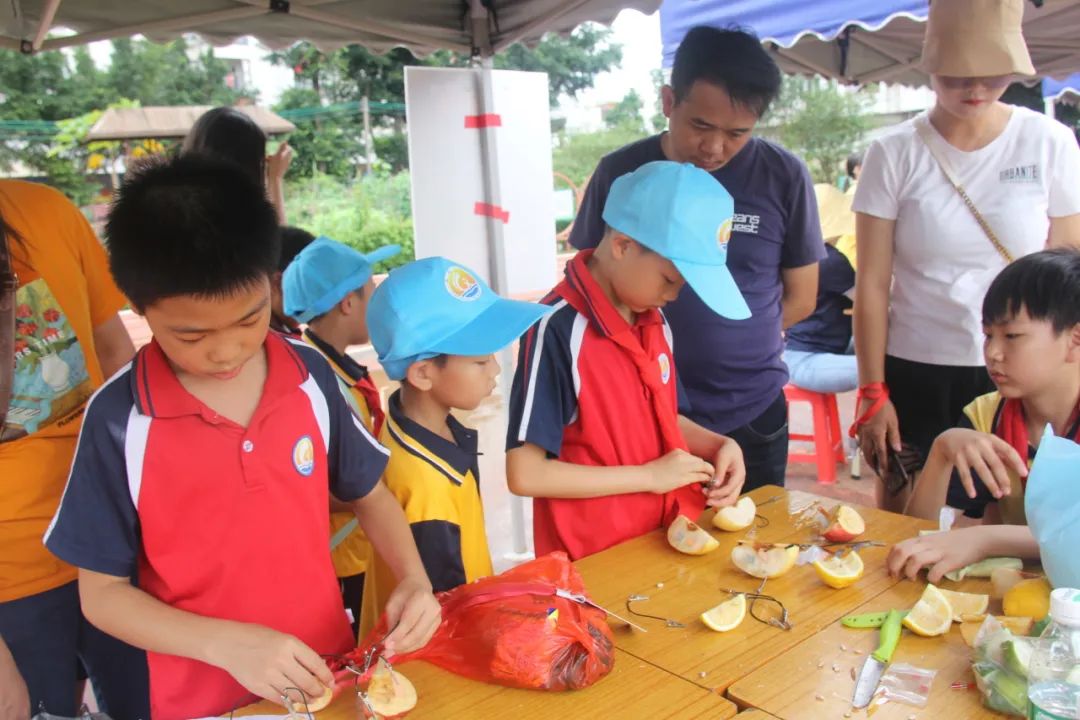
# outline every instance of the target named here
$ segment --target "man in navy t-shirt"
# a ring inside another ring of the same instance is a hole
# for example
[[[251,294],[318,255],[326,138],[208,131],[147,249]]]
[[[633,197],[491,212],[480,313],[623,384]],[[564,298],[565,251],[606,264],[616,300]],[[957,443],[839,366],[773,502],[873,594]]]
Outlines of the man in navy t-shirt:
[[[782,74],[755,37],[742,31],[695,27],[686,36],[676,53],[670,85],[662,89],[663,109],[669,120],[669,131],[631,144],[603,157],[591,179],[569,239],[577,249],[596,247],[604,233],[602,210],[613,180],[653,160],[688,162],[712,173],[734,197],[735,207],[727,264],[750,308],[751,319],[731,321],[711,312],[689,288],[664,310],[673,332],[675,361],[691,405],[690,418],[710,429],[734,438],[743,449],[747,470],[746,491],[767,483],[783,485],[786,468],[788,438],[786,402],[782,390],[789,376],[782,359],[782,330],[810,315],[816,305],[818,264],[825,254],[812,183],[804,163],[772,142],[751,136],[755,125],[779,92]]]

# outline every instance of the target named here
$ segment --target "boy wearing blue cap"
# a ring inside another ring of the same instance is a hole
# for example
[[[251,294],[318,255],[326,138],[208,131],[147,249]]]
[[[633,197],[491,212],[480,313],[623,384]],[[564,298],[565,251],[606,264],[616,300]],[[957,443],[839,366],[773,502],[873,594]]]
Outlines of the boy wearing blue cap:
[[[322,235],[299,252],[283,273],[282,288],[285,314],[301,323],[308,323],[301,338],[322,353],[334,370],[343,395],[373,435],[378,437],[384,418],[379,392],[367,369],[347,354],[347,347],[369,342],[366,315],[368,302],[374,289],[373,265],[400,253],[398,245],[384,246],[367,255]],[[370,546],[348,504],[331,499],[331,554],[346,610],[351,614],[354,633],[358,631],[365,572]]]
[[[424,565],[436,592],[492,574],[478,484],[477,433],[452,417],[451,409],[472,411],[493,391],[500,367],[493,354],[511,343],[552,309],[542,305],[507,300],[494,293],[474,271],[444,258],[432,257],[395,269],[373,294],[367,313],[372,342],[390,379],[401,380],[401,388],[389,398],[387,418],[379,439],[392,453],[383,478],[404,509]],[[362,609],[361,637],[373,628],[395,584],[393,576],[380,556],[368,564]]]
[[[582,250],[566,267],[566,278],[543,300],[555,310],[524,338],[512,390],[507,447],[507,479],[512,492],[534,498],[534,544],[537,555],[561,549],[576,559],[664,526],[681,513],[695,520],[706,505],[725,506],[735,502],[746,477],[741,450],[733,440],[707,430],[685,417],[686,404],[673,361],[670,330],[660,308],[675,299],[686,282],[713,311],[734,319],[749,317],[749,310],[725,265],[726,244],[731,232],[733,201],[723,186],[706,172],[689,165],[658,160],[614,181],[603,212],[607,230],[596,250]]]

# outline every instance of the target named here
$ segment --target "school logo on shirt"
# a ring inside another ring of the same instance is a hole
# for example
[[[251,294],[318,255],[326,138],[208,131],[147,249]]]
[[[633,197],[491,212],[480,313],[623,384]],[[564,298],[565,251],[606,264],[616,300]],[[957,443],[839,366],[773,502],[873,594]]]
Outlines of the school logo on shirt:
[[[999,174],[999,182],[1004,183],[1038,183],[1041,178],[1040,166],[1037,164],[1033,164],[1003,169]]]
[[[292,460],[294,467],[299,474],[306,477],[311,475],[314,470],[315,463],[313,442],[309,435],[304,435],[295,443],[292,453]]]
[[[665,353],[661,353],[658,357],[658,362],[660,370],[661,380],[665,385],[669,382],[671,374],[671,362],[669,356]]]
[[[733,222],[731,218],[728,218],[718,227],[717,238],[721,250],[725,250],[731,236]]]
[[[480,297],[482,290],[478,282],[474,276],[463,268],[454,266],[447,270],[444,280],[445,287],[452,296],[463,301],[473,301]]]

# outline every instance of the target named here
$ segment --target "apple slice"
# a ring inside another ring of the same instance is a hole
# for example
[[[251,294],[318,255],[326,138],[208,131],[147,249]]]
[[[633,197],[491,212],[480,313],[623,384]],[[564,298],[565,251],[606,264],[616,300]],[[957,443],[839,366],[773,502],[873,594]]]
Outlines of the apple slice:
[[[865,523],[862,517],[852,507],[841,504],[831,516],[829,526],[822,535],[827,541],[840,543],[848,542],[862,534],[865,530]]]
[[[334,689],[331,687],[325,687],[324,691],[320,696],[307,700],[306,708],[309,713],[313,713],[318,712],[324,709],[330,704],[334,697]],[[297,710],[303,710],[305,706],[301,703],[295,703]]]
[[[388,664],[380,662],[373,673],[365,692],[368,703],[375,714],[374,718],[385,720],[403,717],[417,705],[417,690],[404,675],[390,668]],[[368,715],[365,707],[364,713]]]
[[[679,515],[670,525],[667,532],[667,540],[672,547],[681,552],[692,555],[702,555],[714,550],[719,546],[719,542],[706,531],[683,515]]]
[[[739,569],[753,577],[765,579],[779,577],[790,571],[799,555],[799,546],[782,544],[759,546],[747,544],[738,544],[732,551],[731,558],[734,565]]]
[[[713,517],[712,524],[718,529],[730,532],[735,532],[743,530],[751,526],[754,522],[756,514],[756,506],[752,498],[744,496],[734,505],[719,509]]]

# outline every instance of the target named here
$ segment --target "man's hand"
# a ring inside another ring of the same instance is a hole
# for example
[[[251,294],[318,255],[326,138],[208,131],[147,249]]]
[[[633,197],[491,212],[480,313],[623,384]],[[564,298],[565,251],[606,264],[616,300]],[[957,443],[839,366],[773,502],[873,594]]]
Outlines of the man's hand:
[[[224,669],[247,690],[263,698],[282,704],[282,695],[290,688],[295,689],[288,694],[297,701],[301,700],[295,690],[302,691],[310,700],[323,694],[325,688],[334,686],[334,677],[321,656],[297,638],[260,625],[236,623],[219,638],[211,652],[216,665]]]
[[[973,471],[997,500],[1011,493],[1010,469],[1025,478],[1029,472],[1026,463],[1012,446],[993,434],[979,432],[973,429],[955,428],[942,433],[935,441],[932,452],[939,452],[950,468],[955,468],[965,490],[970,498],[976,498],[975,482],[972,475]]]
[[[698,457],[680,449],[676,449],[657,459],[646,464],[652,476],[652,493],[661,494],[695,483],[707,484],[714,479],[715,473],[713,466]]]
[[[28,720],[30,716],[30,702],[27,687],[18,669],[10,652],[2,638],[0,638],[0,718],[15,720]]]
[[[928,582],[937,584],[948,573],[984,559],[987,555],[983,543],[986,527],[977,526],[946,532],[936,533],[909,539],[892,546],[886,564],[891,576],[915,580],[922,569],[928,568]]]
[[[724,436],[724,441],[715,458],[715,474],[713,479],[706,485],[707,505],[711,507],[722,507],[734,504],[740,496],[746,477],[746,472],[743,454],[738,444],[730,438]]]
[[[398,584],[388,599],[385,612],[387,617],[388,627],[392,628],[384,643],[387,656],[411,652],[424,646],[431,638],[441,623],[441,607],[432,593],[431,585],[426,576],[422,578],[406,578]]]

